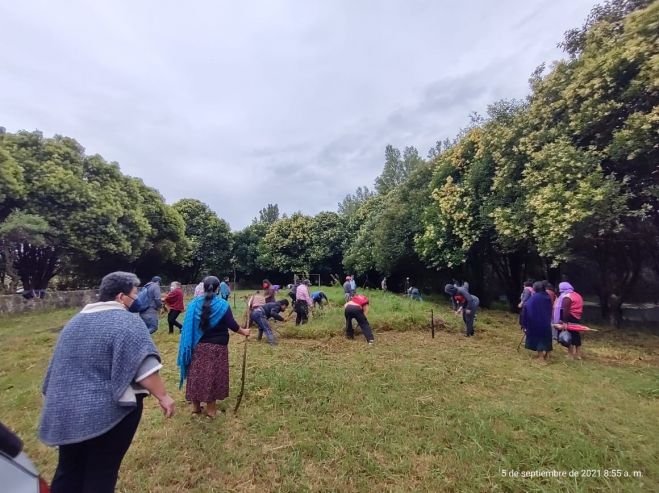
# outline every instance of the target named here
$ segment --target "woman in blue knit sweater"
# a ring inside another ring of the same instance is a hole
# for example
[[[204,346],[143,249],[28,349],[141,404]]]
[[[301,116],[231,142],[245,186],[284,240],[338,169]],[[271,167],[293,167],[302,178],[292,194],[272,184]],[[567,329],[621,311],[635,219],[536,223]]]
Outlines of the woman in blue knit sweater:
[[[172,416],[175,410],[174,401],[167,393],[159,372],[161,368],[160,357],[146,326],[139,316],[128,311],[136,298],[140,280],[132,273],[115,272],[104,276],[99,289],[99,302],[88,305],[68,322],[59,336],[42,388],[44,402],[39,429],[39,437],[45,444],[59,447],[58,463],[51,489],[52,493],[110,493],[114,491],[121,462],[131,443],[141,418],[143,398],[150,394],[157,398],[166,417]]]

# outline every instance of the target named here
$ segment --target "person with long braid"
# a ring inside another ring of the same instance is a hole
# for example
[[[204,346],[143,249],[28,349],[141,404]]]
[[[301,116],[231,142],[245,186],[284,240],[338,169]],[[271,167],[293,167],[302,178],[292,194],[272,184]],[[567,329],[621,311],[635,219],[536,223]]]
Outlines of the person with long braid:
[[[229,366],[228,355],[229,329],[246,337],[251,333],[248,327],[241,328],[233,316],[228,302],[217,295],[221,280],[214,276],[204,278],[204,295],[193,299],[189,304],[181,335],[177,363],[180,368],[180,389],[187,378],[186,400],[192,403],[192,414],[204,414],[212,418],[217,415],[217,401],[226,399],[229,394]],[[206,404],[205,410],[202,407],[202,402]]]

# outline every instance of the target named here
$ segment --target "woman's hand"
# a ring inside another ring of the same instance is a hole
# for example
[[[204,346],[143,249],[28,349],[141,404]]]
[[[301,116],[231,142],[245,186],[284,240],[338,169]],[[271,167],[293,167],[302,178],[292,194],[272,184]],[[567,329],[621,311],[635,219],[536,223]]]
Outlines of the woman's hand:
[[[250,329],[248,328],[240,328],[238,332],[242,335],[246,337],[249,337],[250,333]]]
[[[166,418],[172,417],[175,413],[175,402],[173,398],[167,394],[163,395],[165,396],[160,397],[156,396]]]

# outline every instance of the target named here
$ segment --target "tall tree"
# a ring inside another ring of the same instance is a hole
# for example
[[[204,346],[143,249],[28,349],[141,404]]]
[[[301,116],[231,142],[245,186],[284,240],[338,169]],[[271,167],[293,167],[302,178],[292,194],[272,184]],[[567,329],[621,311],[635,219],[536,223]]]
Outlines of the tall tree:
[[[356,189],[355,193],[346,195],[344,199],[338,204],[338,212],[343,215],[349,216],[356,212],[357,210],[365,201],[374,196],[374,192],[370,190],[367,186],[361,187],[361,186]]]
[[[265,268],[283,273],[305,272],[310,273],[312,265],[311,257],[313,242],[312,232],[313,228],[313,219],[301,213],[294,213],[288,218],[281,219],[273,224],[265,235],[261,244],[261,261]]]
[[[256,223],[256,222],[263,223],[269,225],[273,224],[275,222],[280,218],[280,214],[278,204],[268,204],[267,206],[259,211],[259,215],[258,219],[255,218],[253,222]]]
[[[248,277],[263,277],[265,270],[260,261],[261,250],[262,250],[261,244],[268,230],[268,225],[261,222],[256,222],[240,231],[233,233],[233,245],[234,245],[232,258],[235,268],[240,275]]]
[[[229,272],[233,269],[232,261],[233,239],[228,223],[218,217],[216,213],[207,205],[197,199],[182,199],[174,204],[173,207],[183,219],[185,226],[185,234],[191,244],[190,252],[187,258],[187,266],[181,274],[186,282],[195,282],[203,275],[213,275],[220,276]]]
[[[25,261],[25,256],[35,248],[43,248],[46,244],[45,236],[49,230],[47,222],[41,217],[15,210],[0,224],[0,255],[2,262],[2,271],[9,279],[8,292],[15,293],[22,274],[22,265]],[[29,279],[26,285],[34,284]],[[4,281],[0,286],[4,285]]]

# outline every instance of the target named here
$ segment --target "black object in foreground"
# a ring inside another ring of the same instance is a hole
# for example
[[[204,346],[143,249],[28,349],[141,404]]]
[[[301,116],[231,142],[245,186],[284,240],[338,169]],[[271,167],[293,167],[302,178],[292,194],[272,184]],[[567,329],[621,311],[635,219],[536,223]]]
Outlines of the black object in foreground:
[[[435,338],[435,333],[434,316],[434,312],[431,308],[431,330],[432,338]]]
[[[241,387],[234,410],[234,414],[236,414],[240,406],[244,393],[245,384],[246,368],[246,359],[248,339],[246,336],[244,343],[243,359],[242,363],[241,382]]]

